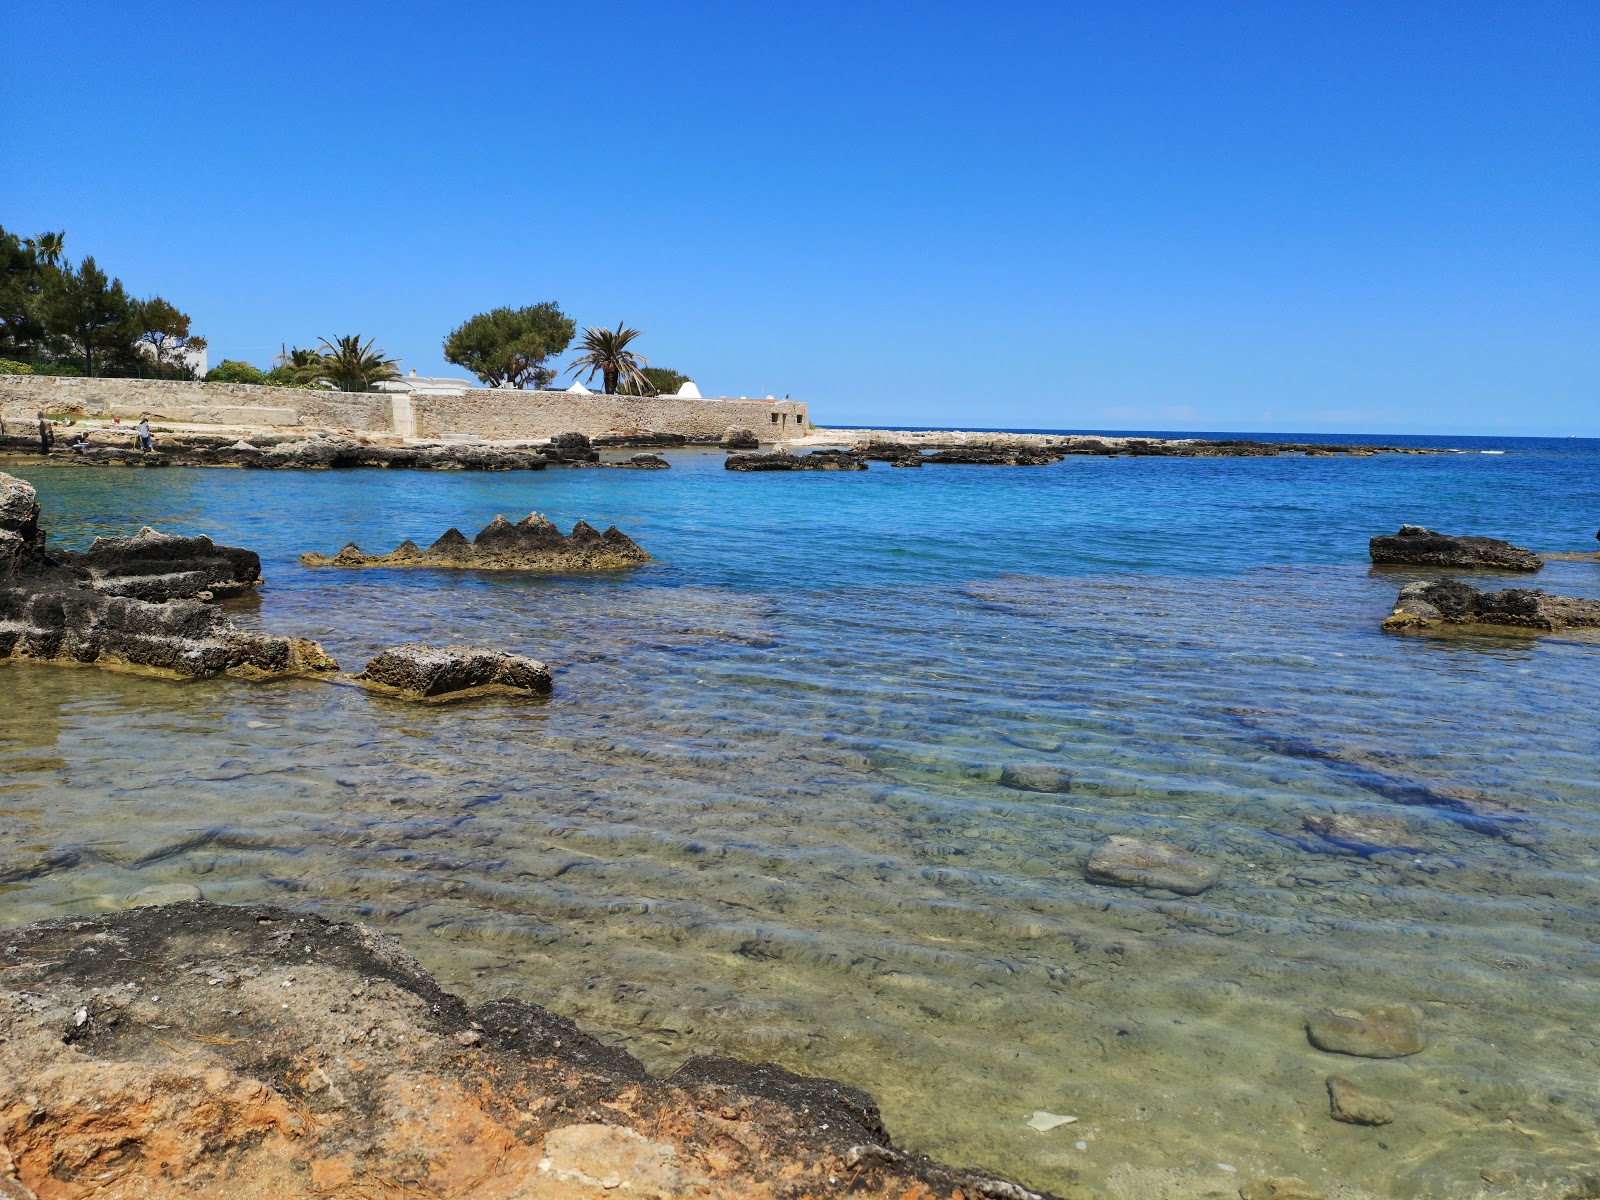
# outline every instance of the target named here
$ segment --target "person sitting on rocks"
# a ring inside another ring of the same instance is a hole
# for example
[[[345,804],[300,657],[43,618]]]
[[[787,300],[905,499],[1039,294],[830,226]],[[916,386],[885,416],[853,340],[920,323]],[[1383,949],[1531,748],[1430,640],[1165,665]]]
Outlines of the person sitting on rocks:
[[[142,452],[153,451],[153,440],[150,429],[148,414],[143,414],[135,430],[137,447]]]
[[[53,447],[55,441],[54,428],[54,423],[47,419],[42,411],[37,411],[37,417],[41,454],[48,455]]]
[[[86,451],[90,448],[89,439],[89,435],[87,431],[80,431],[69,441],[68,446],[74,453],[82,453]]]

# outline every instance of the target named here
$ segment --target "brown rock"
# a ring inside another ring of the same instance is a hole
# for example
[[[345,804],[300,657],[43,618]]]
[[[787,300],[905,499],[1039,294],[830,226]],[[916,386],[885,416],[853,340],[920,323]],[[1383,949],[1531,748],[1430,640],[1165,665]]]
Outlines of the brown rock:
[[[1219,872],[1215,865],[1182,848],[1164,842],[1148,842],[1121,836],[1113,836],[1093,850],[1086,867],[1086,877],[1092,882],[1108,885],[1160,889],[1188,895],[1204,892],[1218,882]]]
[[[1379,1099],[1363,1091],[1348,1079],[1338,1076],[1329,1076],[1326,1081],[1330,1102],[1330,1114],[1334,1120],[1350,1124],[1369,1126],[1379,1126],[1391,1123],[1395,1118],[1391,1108]]]
[[[627,1194],[668,1200],[703,1188],[705,1181],[688,1175],[676,1162],[677,1152],[673,1146],[649,1140],[631,1128],[595,1123],[580,1123],[551,1131],[544,1139],[544,1157],[539,1164],[540,1170],[550,1172],[558,1178],[611,1190],[627,1186]]]
[[[1070,791],[1072,776],[1068,770],[1048,764],[1025,763],[1007,765],[1001,769],[1000,784],[1011,789],[1046,793],[1065,793]]]
[[[461,646],[437,648],[417,643],[388,648],[368,662],[356,681],[372,690],[410,700],[443,701],[493,694],[547,695],[552,689],[552,678],[544,664],[518,655]]]
[[[498,515],[470,541],[453,526],[424,551],[408,538],[389,554],[368,554],[352,541],[332,557],[311,551],[300,556],[302,565],[350,568],[385,567],[503,570],[555,573],[610,570],[635,566],[649,561],[651,556],[613,525],[602,534],[580,519],[569,535],[562,535],[555,525],[541,515],[534,512],[515,524]]]
[[[1369,1058],[1397,1058],[1420,1052],[1426,1045],[1420,1024],[1420,1013],[1411,1005],[1393,1004],[1359,1008],[1319,1009],[1306,1020],[1308,1038],[1314,1046],[1325,1051]]]
[[[1303,828],[1319,837],[1335,849],[1359,855],[1365,855],[1384,850],[1416,851],[1421,848],[1405,819],[1376,813],[1352,812],[1307,815],[1302,822]]]
[[[1241,1200],[1324,1200],[1324,1192],[1295,1177],[1276,1177],[1258,1181],[1241,1188],[1239,1194]]]

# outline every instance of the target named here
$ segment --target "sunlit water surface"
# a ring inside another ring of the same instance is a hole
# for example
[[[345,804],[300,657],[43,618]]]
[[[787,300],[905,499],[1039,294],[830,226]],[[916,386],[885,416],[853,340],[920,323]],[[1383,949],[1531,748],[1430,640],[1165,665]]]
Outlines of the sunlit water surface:
[[[267,580],[258,597],[229,605],[240,621],[317,638],[351,670],[385,643],[461,642],[531,653],[553,665],[552,700],[419,708],[315,683],[168,682],[100,671],[11,664],[0,669],[0,918],[9,923],[122,907],[145,888],[187,884],[214,901],[273,901],[388,929],[451,987],[478,998],[513,993],[575,1016],[660,1069],[701,1050],[765,1059],[869,1088],[902,1144],[1076,1196],[1222,1196],[1261,1176],[1297,1174],[1337,1198],[1561,1195],[1600,1163],[1600,967],[1595,950],[1600,827],[1600,642],[1593,638],[1396,639],[1377,630],[1406,574],[1371,569],[1365,539],[1409,521],[1551,549],[1591,549],[1600,511],[1600,445],[1590,442],[1459,442],[1511,454],[1361,459],[1069,460],[1056,466],[784,475],[727,474],[718,454],[675,453],[671,472],[554,470],[533,474],[79,470],[0,462],[38,485],[53,538],[69,546],[144,523],[258,549]],[[295,557],[355,540],[372,551],[531,511],[623,527],[659,560],[632,574],[583,579],[393,571],[313,572]],[[1084,859],[1110,833],[1173,840],[1220,864],[1221,885],[1192,899],[1088,884]],[[1412,1058],[1373,1062],[1317,1052],[1302,1029],[1311,1008],[1365,1002],[1412,1002],[1424,1011],[1429,1048]],[[1407,848],[1362,857],[1336,852],[1301,823],[1329,811],[1401,817]],[[1324,1078],[1348,1076],[1396,1108],[1394,1124],[1370,1129],[1331,1121]],[[1048,763],[1073,772],[1068,794],[1029,793],[1000,785],[1004,766]],[[1551,563],[1539,586],[1600,596],[1600,564]],[[1081,1118],[1044,1135],[1024,1125],[1035,1108]],[[1507,819],[1478,820],[1451,806],[1461,796]]]

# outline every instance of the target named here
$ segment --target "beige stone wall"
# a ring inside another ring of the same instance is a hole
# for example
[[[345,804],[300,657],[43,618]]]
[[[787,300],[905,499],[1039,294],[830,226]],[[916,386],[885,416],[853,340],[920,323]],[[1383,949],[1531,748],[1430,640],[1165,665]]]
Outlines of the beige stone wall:
[[[648,430],[675,433],[697,440],[718,440],[729,425],[750,427],[763,441],[803,434],[808,430],[806,404],[792,401],[679,399],[674,397],[636,397],[490,389],[473,389],[460,396],[415,396],[412,402],[417,435],[421,438],[437,438],[452,434],[498,438],[539,438],[570,431],[592,435],[618,431]]]
[[[410,422],[416,438],[471,437],[494,439],[535,439],[570,431],[591,434],[643,430],[678,433],[695,440],[718,440],[729,425],[749,427],[764,442],[809,433],[807,405],[793,401],[608,396],[473,388],[458,396],[417,395],[410,397]],[[215,384],[152,380],[0,375],[0,413],[7,422],[29,422],[36,411],[80,413],[86,417],[135,419],[147,411],[157,420],[247,426],[295,426],[389,434],[397,431],[394,397],[384,393],[347,393],[246,384]]]

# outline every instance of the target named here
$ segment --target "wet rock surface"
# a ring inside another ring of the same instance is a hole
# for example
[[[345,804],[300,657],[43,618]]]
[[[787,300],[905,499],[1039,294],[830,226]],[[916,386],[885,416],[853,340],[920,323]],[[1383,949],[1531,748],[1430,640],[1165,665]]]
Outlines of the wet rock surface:
[[[1329,1076],[1326,1081],[1330,1104],[1330,1116],[1335,1120],[1343,1123],[1368,1126],[1380,1126],[1392,1123],[1394,1119],[1393,1109],[1383,1101],[1359,1088],[1356,1084],[1341,1076]]]
[[[450,528],[425,550],[408,540],[387,554],[369,555],[352,542],[332,556],[311,552],[301,555],[301,563],[315,567],[405,567],[462,569],[513,570],[553,573],[622,569],[649,562],[651,556],[613,525],[602,533],[580,520],[567,536],[541,514],[532,513],[515,524],[499,515],[470,541],[458,529]]]
[[[1027,466],[1044,465],[1062,460],[1064,452],[1057,450],[1032,450],[1020,448],[975,448],[970,448],[935,451],[924,458],[924,462],[938,464],[995,465]]]
[[[1240,1200],[1325,1200],[1325,1192],[1297,1178],[1291,1177],[1275,1177],[1254,1182],[1241,1188],[1238,1193]]]
[[[264,469],[407,468],[431,470],[474,470],[497,471],[544,469],[552,459],[534,449],[464,443],[429,444],[382,441],[336,435],[252,435],[246,440],[233,435],[187,433],[157,435],[157,449],[143,453],[130,445],[93,443],[88,451],[74,452],[58,447],[49,457],[51,464],[84,467],[222,467]],[[97,429],[91,437],[110,440],[120,435]]]
[[[1366,457],[1386,453],[1415,454],[1450,454],[1451,449],[1319,443],[1289,443],[1259,442],[1246,439],[1182,439],[1050,434],[1016,434],[969,431],[833,430],[832,434],[848,441],[858,450],[877,460],[893,462],[899,452],[948,451],[976,456],[944,459],[949,462],[1002,462],[1010,456],[1043,456],[1051,461],[1066,455],[1150,457],[1268,457],[1286,455],[1313,457]]]
[[[771,453],[732,453],[725,459],[725,468],[734,471],[859,470],[868,470],[866,461],[852,451],[821,449],[802,455],[796,455],[781,449]]]
[[[1383,621],[1383,629],[1392,632],[1425,632],[1448,627],[1481,626],[1533,633],[1559,632],[1571,628],[1600,628],[1600,600],[1549,595],[1541,589],[1510,588],[1488,593],[1451,577],[1433,581],[1419,581],[1407,585],[1399,593],[1391,615]]]
[[[1000,782],[1002,786],[1016,790],[1044,793],[1065,793],[1071,790],[1072,775],[1068,770],[1048,764],[1028,763],[1018,763],[1004,766],[1001,771]]]
[[[170,538],[148,530],[133,538],[101,539],[85,554],[48,552],[33,487],[8,475],[0,474],[0,657],[142,669],[180,677],[201,677],[228,674],[250,677],[323,676],[338,669],[317,643],[242,630],[216,608],[188,597],[213,594],[213,587],[241,589],[259,580],[259,560],[251,552],[216,546],[206,538]]]
[[[1422,1031],[1420,1013],[1411,1005],[1392,1004],[1352,1008],[1325,1008],[1312,1013],[1306,1020],[1307,1035],[1312,1045],[1327,1052],[1370,1058],[1397,1058],[1419,1053],[1427,1045]]]
[[[504,652],[460,646],[436,647],[409,643],[384,650],[368,662],[362,673],[354,677],[363,686],[402,698],[437,702],[494,694],[521,695],[548,695],[552,687],[551,674],[543,662]]]
[[[1085,873],[1089,881],[1105,885],[1157,889],[1188,895],[1198,894],[1215,886],[1221,875],[1215,864],[1183,848],[1166,843],[1114,835],[1095,848],[1088,860]]]
[[[753,430],[745,427],[729,426],[725,431],[719,444],[723,449],[736,450],[754,450],[759,449],[759,440]]]
[[[1397,534],[1374,537],[1369,542],[1370,557],[1375,564],[1427,566],[1458,568],[1489,568],[1535,572],[1544,565],[1542,558],[1533,552],[1498,539],[1478,536],[1456,536],[1438,533],[1420,526],[1403,525]]]
[[[726,1059],[700,1058],[663,1080],[561,1016],[517,999],[471,1005],[442,989],[392,941],[371,930],[269,906],[234,907],[192,902],[22,926],[0,937],[0,1196],[61,1200],[86,1194],[159,1200],[198,1195],[310,1197],[390,1194],[393,1179],[414,1194],[564,1200],[610,1195],[668,1197],[994,1197],[1039,1200],[1038,1194],[980,1171],[948,1169],[893,1147],[870,1097],[844,1085]]]
[[[1309,850],[1365,856],[1386,851],[1412,852],[1422,849],[1421,840],[1415,835],[1406,821],[1398,816],[1374,812],[1340,812],[1308,815],[1302,821],[1303,830],[1315,837],[1301,841]]]

